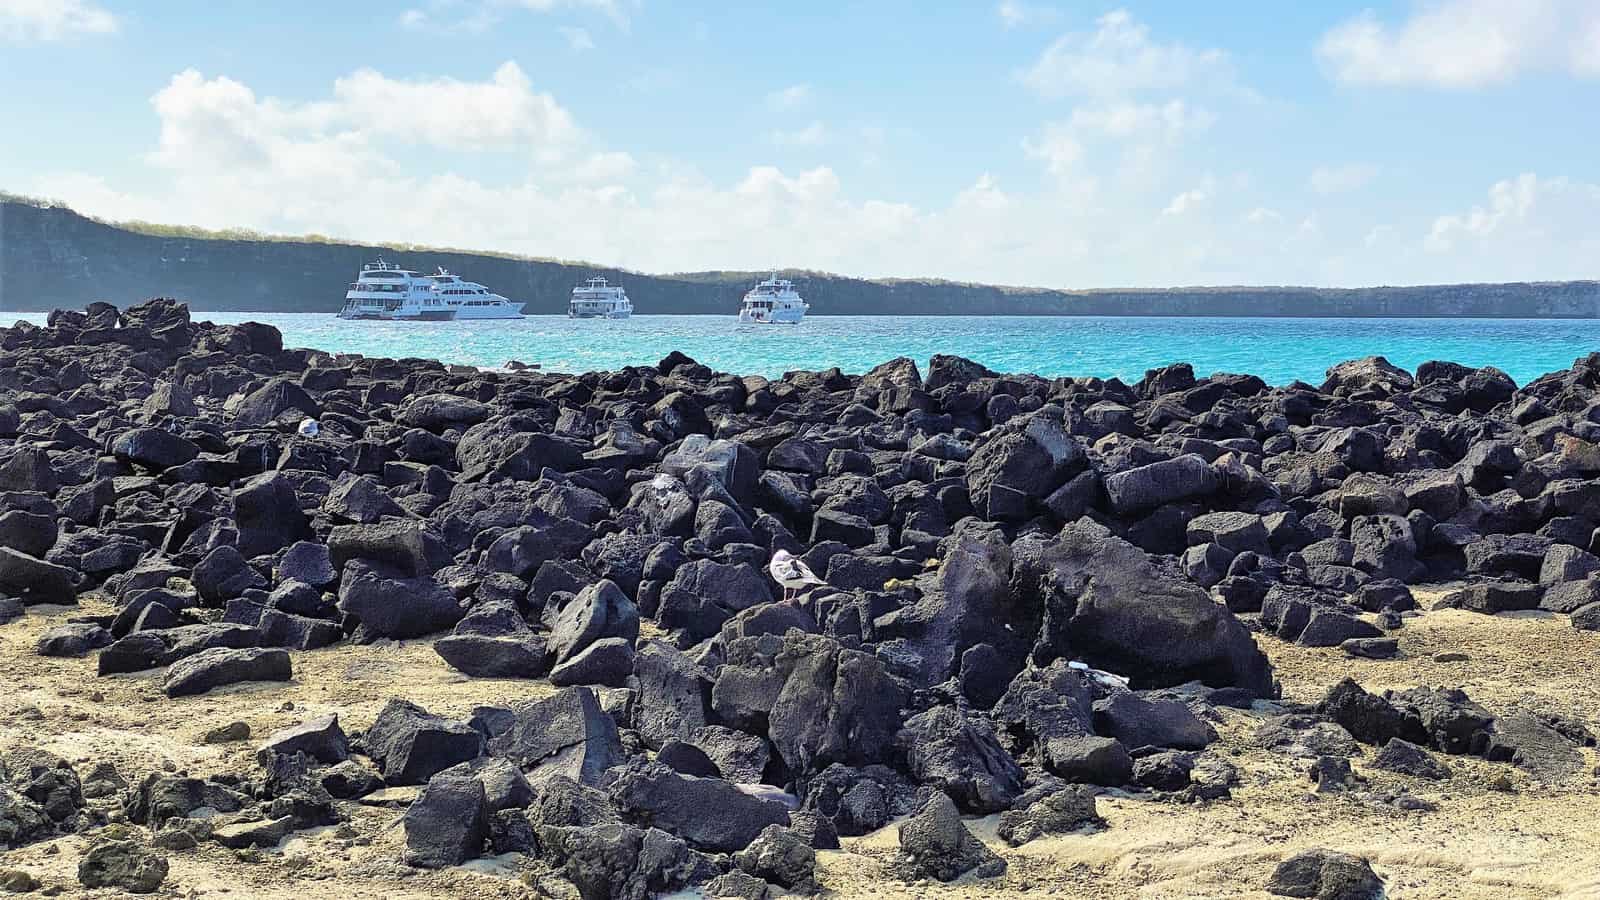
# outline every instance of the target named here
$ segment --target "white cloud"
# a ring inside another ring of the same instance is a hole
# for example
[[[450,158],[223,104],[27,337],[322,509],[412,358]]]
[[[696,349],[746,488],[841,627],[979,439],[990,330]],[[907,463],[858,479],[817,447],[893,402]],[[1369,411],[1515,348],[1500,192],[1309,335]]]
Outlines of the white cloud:
[[[1184,191],[1175,196],[1162,211],[1162,216],[1181,216],[1193,210],[1210,199],[1211,191],[1210,187],[1199,187]]]
[[[594,153],[576,167],[574,175],[580,181],[612,183],[626,179],[636,171],[637,163],[631,154],[619,151]]]
[[[1155,91],[1191,89],[1206,85],[1229,87],[1233,80],[1232,66],[1226,53],[1218,49],[1195,49],[1181,43],[1161,43],[1151,40],[1148,27],[1135,20],[1126,10],[1118,10],[1099,17],[1094,33],[1067,33],[1053,43],[1021,77],[1025,84],[1044,97],[1124,97]]]
[[[1436,251],[1451,250],[1462,238],[1486,238],[1508,225],[1525,220],[1534,208],[1541,189],[1540,179],[1533,173],[1523,173],[1515,178],[1498,182],[1490,188],[1488,206],[1474,206],[1468,213],[1438,216],[1426,241],[1428,249]],[[1544,184],[1544,190],[1563,189],[1570,185],[1564,180]]]
[[[527,75],[515,62],[504,62],[487,82],[464,82],[449,78],[426,80],[394,80],[367,68],[336,80],[334,92],[340,113],[365,132],[393,137],[408,142],[464,149],[502,149],[533,145],[544,147],[569,144],[577,138],[577,130],[569,113],[548,94],[534,91]]]
[[[1013,200],[999,188],[997,179],[991,173],[984,173],[975,181],[973,185],[957,194],[954,205],[958,208],[968,208],[990,210],[1002,210],[1013,206]]]
[[[588,30],[580,27],[562,27],[558,30],[566,39],[570,49],[576,52],[581,52],[594,49],[596,45]]]
[[[1077,103],[1067,116],[1044,122],[1024,143],[1024,153],[1043,164],[1060,186],[1078,194],[1095,191],[1102,180],[1113,183],[1121,196],[1139,195],[1144,204],[1174,189],[1169,180],[1184,167],[1178,146],[1213,127],[1217,119],[1211,103],[1227,105],[1256,96],[1236,80],[1230,61],[1223,51],[1158,40],[1126,11],[1118,10],[1099,17],[1092,33],[1068,33],[1054,42],[1019,78],[1043,98],[1073,98]]]
[[[115,33],[120,27],[119,19],[110,12],[89,0],[0,0],[0,41],[18,43],[59,41],[82,35]]]
[[[258,97],[248,86],[227,77],[207,78],[193,69],[180,73],[151,99],[160,123],[159,143],[149,158],[159,165],[176,170],[226,171],[237,167],[358,172],[364,166],[383,168],[391,165],[378,150],[382,143],[419,144],[458,151],[521,151],[541,160],[556,159],[581,143],[582,135],[570,116],[549,94],[536,92],[517,64],[506,62],[485,82],[464,82],[453,79],[397,80],[365,68],[335,80],[331,100],[297,103]]]
[[[1530,172],[1497,182],[1489,188],[1487,202],[1471,207],[1468,211],[1438,216],[1421,244],[1429,256],[1453,281],[1594,279],[1594,261],[1600,258],[1600,184],[1563,177],[1543,177]]]
[[[517,7],[538,12],[547,12],[564,7],[573,7],[593,9],[606,15],[620,26],[625,27],[629,24],[629,17],[617,0],[489,0],[494,5]]]
[[[1059,11],[1054,8],[1030,4],[1016,0],[1001,0],[996,7],[996,14],[1005,28],[1010,29],[1027,25],[1049,23],[1059,18]]]
[[[1370,9],[1324,33],[1316,52],[1328,74],[1340,82],[1375,85],[1415,85],[1459,89],[1505,82],[1526,71],[1548,69],[1585,77],[1600,77],[1600,4],[1592,0],[1431,0],[1398,25],[1387,24]]]
[[[794,130],[776,130],[768,133],[768,138],[773,144],[785,147],[814,147],[823,145],[829,141],[829,134],[825,125],[820,121],[813,121],[807,126]]]
[[[1180,99],[1175,99],[1163,104],[1144,104],[1123,102],[1076,108],[1068,122],[1071,128],[1115,138],[1151,137],[1172,141],[1191,133],[1207,130],[1214,121],[1213,115],[1205,109],[1195,107]]]
[[[769,92],[766,97],[766,105],[773,110],[786,110],[796,108],[809,102],[812,96],[812,89],[810,85],[805,83],[799,83]]]
[[[1053,123],[1046,126],[1038,137],[1024,138],[1022,144],[1024,152],[1030,157],[1042,161],[1052,175],[1061,178],[1076,174],[1078,165],[1085,155],[1083,144],[1067,124]]]
[[[1360,163],[1354,163],[1335,166],[1321,166],[1314,169],[1309,178],[1309,187],[1318,194],[1327,195],[1351,192],[1370,184],[1380,171],[1376,166]]]
[[[498,24],[510,13],[520,10],[547,13],[566,8],[593,10],[603,14],[624,31],[629,27],[630,19],[625,9],[614,0],[428,0],[423,6],[405,10],[398,20],[402,27],[412,30],[452,33],[482,34]]]
[[[1484,201],[1432,223],[1385,215],[1395,230],[1377,232],[1373,221],[1258,205],[1267,197],[1237,172],[1177,172],[1137,183],[1089,164],[1128,147],[1162,148],[1197,131],[1193,108],[1163,99],[1095,101],[1030,135],[1020,148],[1056,177],[1046,191],[976,171],[952,178],[934,200],[909,205],[873,193],[876,178],[847,184],[833,164],[799,169],[758,166],[710,176],[683,162],[603,145],[554,99],[534,90],[519,69],[503,69],[482,81],[397,79],[376,71],[331,82],[324,91],[295,98],[259,94],[244,82],[184,71],[151,100],[158,133],[142,183],[61,173],[16,186],[97,215],[361,240],[445,245],[596,261],[660,272],[792,265],[866,276],[921,276],[1066,287],[1251,283],[1361,284],[1584,276],[1600,256],[1600,186],[1564,179],[1525,176],[1494,187]],[[379,120],[389,104],[403,105],[411,122],[417,109],[449,106],[452,137],[421,137]],[[857,128],[831,135],[840,153],[858,153]]]

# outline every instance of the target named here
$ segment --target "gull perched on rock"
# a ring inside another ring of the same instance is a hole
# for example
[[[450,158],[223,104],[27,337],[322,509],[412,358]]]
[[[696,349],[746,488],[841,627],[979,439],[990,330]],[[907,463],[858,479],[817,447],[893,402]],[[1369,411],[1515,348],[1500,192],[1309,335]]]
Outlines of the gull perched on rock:
[[[297,430],[300,435],[306,437],[316,437],[320,431],[320,424],[315,418],[305,418],[300,423]]]
[[[784,549],[779,549],[773,555],[768,567],[768,572],[784,589],[784,600],[789,600],[791,591],[798,591],[810,586],[825,585],[825,581],[817,577],[813,571],[802,561]]]

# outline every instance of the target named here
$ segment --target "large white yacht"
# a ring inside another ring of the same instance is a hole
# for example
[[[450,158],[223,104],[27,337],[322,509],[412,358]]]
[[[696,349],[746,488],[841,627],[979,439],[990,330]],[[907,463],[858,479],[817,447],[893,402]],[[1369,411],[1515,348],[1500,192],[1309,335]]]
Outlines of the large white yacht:
[[[431,280],[412,271],[391,266],[381,259],[364,265],[356,282],[349,286],[343,307],[338,314],[340,319],[416,321],[446,321],[455,318],[456,310],[447,304],[435,290]]]
[[[775,272],[770,278],[761,282],[744,296],[738,318],[740,323],[775,324],[799,324],[810,307],[795,290],[792,281],[785,279],[778,279]]]
[[[440,266],[434,274],[427,277],[445,304],[455,310],[456,320],[479,319],[509,319],[522,317],[524,304],[515,302],[490,291],[481,284],[466,281]]]
[[[610,285],[604,277],[594,277],[572,290],[568,313],[570,318],[593,318],[622,319],[630,317],[633,309],[623,287]]]

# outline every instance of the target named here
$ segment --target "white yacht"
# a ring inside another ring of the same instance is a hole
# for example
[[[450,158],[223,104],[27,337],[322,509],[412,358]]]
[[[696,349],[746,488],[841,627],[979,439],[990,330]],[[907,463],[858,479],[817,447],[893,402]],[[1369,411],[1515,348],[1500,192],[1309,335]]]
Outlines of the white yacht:
[[[350,285],[338,317],[342,319],[361,320],[431,321],[446,321],[455,318],[455,309],[444,302],[429,279],[414,272],[389,265],[381,259],[364,265],[356,282]]]
[[[427,276],[446,305],[454,309],[456,320],[481,319],[510,319],[523,317],[524,304],[515,302],[490,291],[481,284],[466,281],[440,266],[434,275]]]
[[[570,318],[591,318],[624,319],[630,317],[633,309],[623,287],[609,285],[605,277],[594,277],[572,290],[568,313]]]
[[[745,295],[738,317],[740,323],[775,324],[799,324],[810,307],[795,290],[792,281],[785,279],[778,279],[775,272],[772,277],[760,283]]]

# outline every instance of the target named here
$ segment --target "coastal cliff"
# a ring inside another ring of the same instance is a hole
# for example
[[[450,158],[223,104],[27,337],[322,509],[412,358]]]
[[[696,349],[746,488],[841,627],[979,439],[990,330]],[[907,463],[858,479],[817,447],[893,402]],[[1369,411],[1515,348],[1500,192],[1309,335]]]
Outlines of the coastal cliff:
[[[334,312],[347,284],[363,264],[381,254],[391,262],[426,271],[442,265],[527,304],[529,314],[564,313],[572,285],[596,274],[624,282],[640,313],[712,314],[729,312],[760,273],[737,272],[649,275],[587,264],[455,251],[416,250],[309,240],[243,239],[194,234],[180,229],[131,228],[103,223],[59,206],[7,200],[0,203],[0,311],[40,311],[104,300],[122,305],[152,295],[172,296],[211,311]],[[1600,318],[1600,281],[1325,289],[1304,287],[1218,287],[1073,291],[1009,287],[930,280],[868,280],[811,272],[788,272],[817,315],[1031,315],[1576,318]]]

